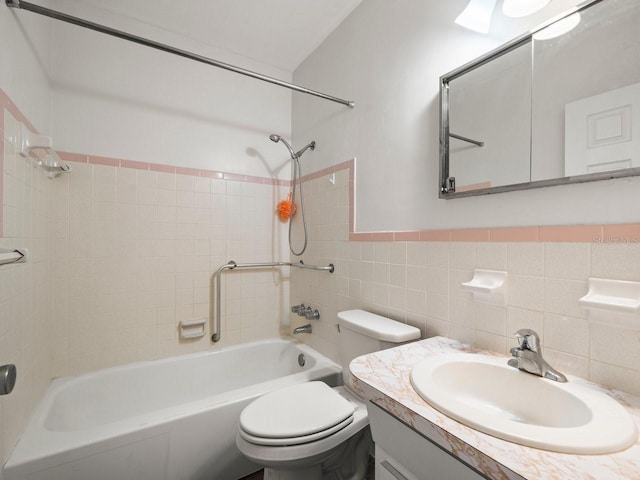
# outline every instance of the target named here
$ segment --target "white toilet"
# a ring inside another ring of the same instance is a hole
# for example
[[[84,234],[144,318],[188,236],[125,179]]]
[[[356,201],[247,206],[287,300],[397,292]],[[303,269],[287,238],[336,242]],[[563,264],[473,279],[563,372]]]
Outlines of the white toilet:
[[[245,408],[241,414],[236,442],[239,449],[246,457],[265,468],[264,480],[306,480],[343,479],[356,480],[365,478],[371,441],[366,404],[349,387],[349,363],[356,357],[402,344],[420,338],[420,332],[417,328],[371,313],[360,310],[352,310],[338,313],[339,335],[339,350],[343,371],[344,386],[332,388],[321,382],[311,382],[290,386],[260,397]]]

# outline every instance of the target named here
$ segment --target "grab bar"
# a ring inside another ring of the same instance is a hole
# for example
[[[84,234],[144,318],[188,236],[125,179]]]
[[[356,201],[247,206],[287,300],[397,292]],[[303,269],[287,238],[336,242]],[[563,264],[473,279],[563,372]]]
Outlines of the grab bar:
[[[28,258],[28,249],[16,249],[12,250],[0,249],[0,265],[3,265],[15,263],[23,263],[27,262]]]
[[[333,264],[326,266],[322,266],[306,265],[302,260],[298,263],[284,262],[273,262],[251,263],[239,264],[234,261],[229,261],[228,263],[221,266],[214,275],[216,287],[214,324],[213,329],[213,333],[211,338],[212,342],[216,342],[220,340],[221,306],[221,275],[224,270],[243,269],[254,269],[280,267],[291,267],[322,271],[334,272],[335,268]]]

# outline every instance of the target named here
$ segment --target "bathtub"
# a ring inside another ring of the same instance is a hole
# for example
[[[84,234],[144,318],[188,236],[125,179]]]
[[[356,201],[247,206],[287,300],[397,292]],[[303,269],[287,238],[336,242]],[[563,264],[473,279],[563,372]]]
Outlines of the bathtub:
[[[307,346],[290,340],[270,339],[207,352],[127,365],[74,377],[55,379],[34,412],[19,442],[4,466],[4,480],[156,480],[199,479],[234,480],[259,469],[243,457],[235,446],[237,422],[242,408],[264,393],[287,385],[314,380],[322,380],[333,386],[340,383],[341,367]],[[301,353],[306,359],[303,367],[297,362]]]

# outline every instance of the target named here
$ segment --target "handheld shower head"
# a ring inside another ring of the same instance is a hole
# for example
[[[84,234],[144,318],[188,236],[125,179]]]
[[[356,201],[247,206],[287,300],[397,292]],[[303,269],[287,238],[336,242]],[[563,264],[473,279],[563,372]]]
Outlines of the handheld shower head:
[[[285,139],[280,136],[276,134],[273,134],[269,137],[273,142],[277,143],[281,141],[286,146],[290,153],[293,160],[295,160],[298,158],[293,150],[291,146]]]
[[[294,161],[292,166],[293,174],[292,183],[293,187],[290,196],[290,205],[295,207],[296,203],[296,189],[299,188],[300,198],[300,203],[303,229],[304,233],[304,245],[300,251],[294,250],[292,242],[292,224],[293,216],[289,214],[289,233],[288,237],[290,250],[294,255],[298,256],[303,254],[307,247],[307,239],[308,241],[304,204],[302,193],[302,186],[300,159],[301,155],[308,149],[315,150],[315,141],[313,141],[296,153],[289,143],[279,135],[272,133],[269,137],[271,141],[277,143],[282,141],[289,151],[292,159]],[[295,213],[295,209],[292,211]]]

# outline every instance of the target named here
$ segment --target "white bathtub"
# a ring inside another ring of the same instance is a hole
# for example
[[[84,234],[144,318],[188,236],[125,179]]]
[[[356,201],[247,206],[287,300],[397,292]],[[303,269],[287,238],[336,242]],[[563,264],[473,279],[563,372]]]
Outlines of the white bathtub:
[[[245,460],[235,446],[237,422],[242,409],[261,394],[286,385],[317,379],[323,380],[333,386],[340,382],[340,366],[306,346],[293,341],[273,339],[231,347],[220,350],[122,366],[75,377],[54,380],[30,420],[19,442],[3,469],[5,480],[158,480],[199,479],[234,480],[259,468]],[[299,354],[304,354],[307,363],[302,368],[298,363]]]

